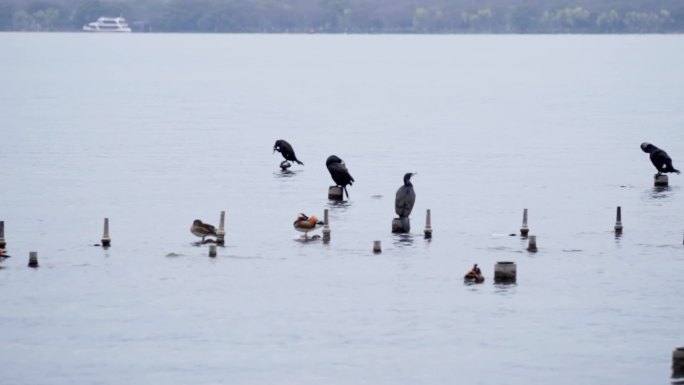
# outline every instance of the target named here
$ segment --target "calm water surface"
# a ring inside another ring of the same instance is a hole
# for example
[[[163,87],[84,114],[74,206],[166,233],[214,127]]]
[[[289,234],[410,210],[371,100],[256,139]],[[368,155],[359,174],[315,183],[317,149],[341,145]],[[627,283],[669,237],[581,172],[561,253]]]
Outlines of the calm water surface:
[[[653,168],[638,144],[647,140],[667,150],[679,168],[684,168],[684,55],[682,36],[364,36],[0,34],[0,220],[5,220],[9,258],[0,264],[0,368],[6,384],[544,384],[668,384],[673,347],[684,346],[684,312],[681,293],[684,282],[684,176],[671,175],[669,188],[657,190],[652,187]],[[394,196],[405,172],[417,172],[412,236],[390,235]],[[227,212],[227,245],[214,260],[188,230],[195,217],[217,225],[221,209]],[[298,212],[320,215],[330,209],[332,243],[299,242],[291,224]],[[328,202],[327,189],[332,182],[323,162],[332,153],[344,159],[356,181],[345,204]],[[273,142],[281,137],[291,142],[305,166],[293,165],[291,175],[279,172],[280,154],[272,154]],[[493,266],[498,261],[516,261],[518,285],[493,285]],[[538,235],[539,253],[525,252],[526,241],[509,235],[519,230],[523,208],[529,208],[531,234]],[[474,262],[482,265],[487,281],[482,285],[464,286],[462,276]],[[103,217],[110,217],[113,246],[107,250],[92,245],[100,242]],[[618,204],[623,208],[624,235],[617,239],[612,231]],[[425,209],[432,209],[433,240],[422,239]],[[40,269],[27,269],[28,252],[39,251]],[[383,254],[371,254],[373,240],[382,240]]]

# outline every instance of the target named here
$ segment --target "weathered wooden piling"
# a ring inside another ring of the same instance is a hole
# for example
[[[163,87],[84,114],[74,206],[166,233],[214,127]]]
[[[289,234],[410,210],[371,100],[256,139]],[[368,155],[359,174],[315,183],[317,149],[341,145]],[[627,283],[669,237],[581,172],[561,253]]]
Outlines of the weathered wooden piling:
[[[505,261],[503,262],[497,262],[495,266],[494,277],[494,283],[515,283],[517,278],[516,265],[514,262],[509,262]]]
[[[426,216],[426,223],[424,231],[424,237],[428,239],[432,237],[431,218],[431,213],[430,209],[427,209]]]
[[[329,187],[328,198],[329,200],[333,200],[342,201],[343,199],[343,188],[339,186],[331,186]]]
[[[616,234],[618,234],[622,233],[623,227],[621,220],[621,206],[617,206],[616,215],[616,222],[614,228]]]
[[[5,236],[4,231],[4,221],[0,221],[0,248],[4,249],[6,246]]]
[[[31,251],[29,254],[29,258],[28,267],[36,268],[39,267],[38,260],[38,253],[34,251]]]
[[[219,245],[224,245],[225,243],[225,211],[221,211],[220,216],[219,228],[216,233],[217,235],[216,243]]]
[[[410,221],[408,217],[403,217],[405,218],[394,218],[392,222],[392,233],[409,233],[410,231]]]
[[[379,240],[377,240],[373,242],[373,252],[377,254],[377,253],[381,253],[382,251],[381,245],[381,241]]]
[[[209,257],[216,257],[217,255],[217,245],[213,244],[212,243],[209,247],[209,254],[208,252]]]
[[[523,214],[523,222],[520,231],[521,236],[525,237],[527,236],[529,232],[528,223],[528,210],[529,209],[525,208]]]
[[[532,252],[536,252],[538,251],[536,241],[536,235],[530,235],[529,238],[528,244],[527,251]]]
[[[287,169],[291,167],[291,163],[286,160],[285,159],[282,163],[281,161],[280,167],[282,171],[286,171]]]
[[[331,232],[329,224],[329,214],[328,209],[324,209],[324,225],[322,230],[323,236],[323,241],[325,242],[329,242],[331,237]]]
[[[657,187],[667,187],[669,183],[669,179],[667,175],[665,174],[655,174],[654,177],[654,186]]]
[[[111,240],[109,236],[109,222],[108,218],[104,218],[104,227],[103,236],[101,242],[103,247],[109,247],[111,244]]]
[[[672,357],[672,378],[684,378],[684,347],[679,347],[674,349]]]

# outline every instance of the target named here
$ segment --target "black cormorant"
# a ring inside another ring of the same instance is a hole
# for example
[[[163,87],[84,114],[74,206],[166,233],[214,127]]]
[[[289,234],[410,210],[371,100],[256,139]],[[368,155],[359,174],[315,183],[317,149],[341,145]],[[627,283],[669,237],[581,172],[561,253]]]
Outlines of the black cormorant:
[[[415,201],[415,193],[411,181],[411,177],[416,173],[406,173],[403,178],[404,184],[398,189],[396,193],[395,204],[395,211],[397,215],[401,218],[408,218],[413,208]]]
[[[681,172],[674,168],[672,164],[672,160],[666,152],[651,144],[647,142],[641,143],[641,148],[644,152],[649,153],[650,159],[654,166],[657,170],[659,176],[663,173],[671,173],[673,172],[678,174]]]
[[[347,198],[349,198],[346,186],[349,185],[353,185],[354,179],[350,174],[345,165],[344,161],[335,155],[332,155],[327,158],[326,162],[326,166],[330,173],[332,178],[336,184],[344,189]]]
[[[285,159],[285,160],[292,161],[296,162],[301,165],[305,165],[300,161],[298,160],[292,147],[287,141],[280,139],[275,142],[273,149],[273,154],[275,151],[279,151]]]

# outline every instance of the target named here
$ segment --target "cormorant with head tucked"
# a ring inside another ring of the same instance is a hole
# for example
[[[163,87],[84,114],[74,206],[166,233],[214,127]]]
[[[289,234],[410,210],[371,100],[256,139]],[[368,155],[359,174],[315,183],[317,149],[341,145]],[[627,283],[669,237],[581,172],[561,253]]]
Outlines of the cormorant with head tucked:
[[[413,208],[415,201],[416,196],[411,181],[411,177],[416,173],[406,173],[403,178],[404,184],[398,189],[396,193],[395,204],[395,211],[397,215],[401,218],[408,218]]]
[[[273,153],[278,150],[287,161],[292,161],[296,162],[301,165],[305,165],[300,161],[298,160],[292,147],[287,141],[280,139],[275,142],[273,149]]]
[[[657,176],[663,173],[678,173],[679,175],[680,171],[674,168],[672,164],[672,160],[667,153],[663,150],[647,142],[641,143],[641,148],[644,152],[648,153],[651,161],[658,172]]]
[[[332,155],[327,158],[326,162],[326,166],[330,173],[332,178],[336,184],[344,189],[347,198],[349,198],[346,186],[349,185],[353,185],[354,179],[350,174],[346,167],[344,161],[335,155]]]

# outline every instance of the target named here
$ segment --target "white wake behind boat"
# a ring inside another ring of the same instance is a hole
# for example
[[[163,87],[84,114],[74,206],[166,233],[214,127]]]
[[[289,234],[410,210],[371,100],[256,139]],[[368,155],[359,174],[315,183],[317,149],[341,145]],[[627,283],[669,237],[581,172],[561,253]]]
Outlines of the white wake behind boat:
[[[130,32],[132,31],[123,17],[100,17],[94,22],[89,23],[83,26],[83,31],[94,32]]]

